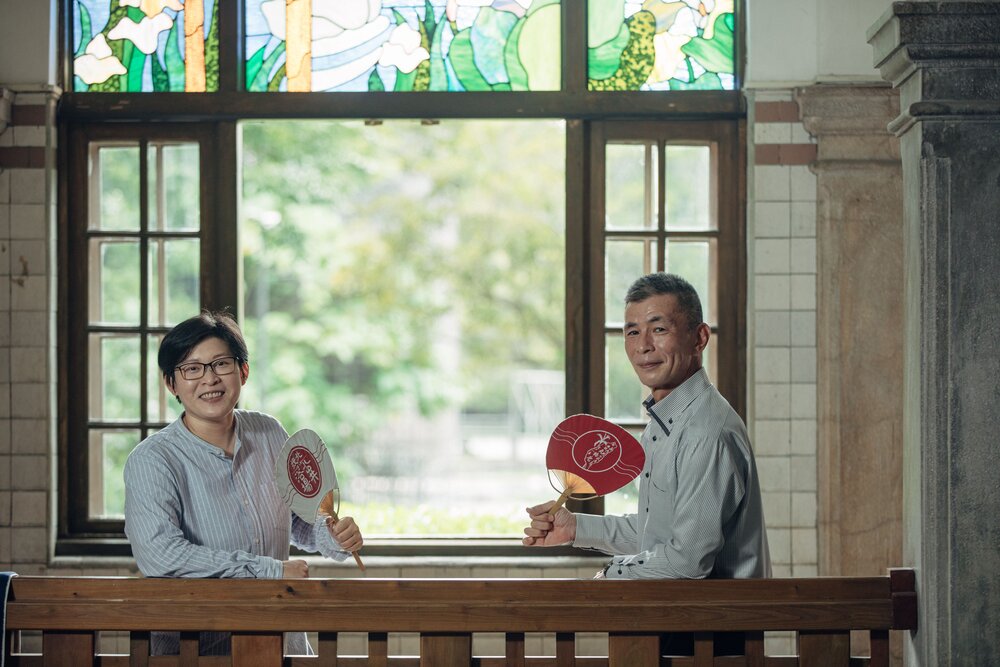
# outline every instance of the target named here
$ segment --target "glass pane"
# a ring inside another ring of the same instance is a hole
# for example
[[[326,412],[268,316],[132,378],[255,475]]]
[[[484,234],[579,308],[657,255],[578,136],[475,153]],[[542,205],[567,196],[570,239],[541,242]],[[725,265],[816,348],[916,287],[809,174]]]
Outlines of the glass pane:
[[[667,146],[665,159],[666,175],[666,226],[668,230],[704,230],[717,228],[712,197],[712,183],[711,146]]]
[[[641,419],[646,415],[641,403],[650,392],[639,381],[625,352],[622,335],[618,333],[610,333],[605,335],[605,363],[606,371],[605,394],[605,414],[609,420],[630,420]]]
[[[164,385],[163,376],[157,363],[158,348],[163,337],[155,335],[147,336],[148,345],[147,360],[147,421],[151,423],[164,423],[171,422],[179,416],[182,410],[173,395],[169,393]]]
[[[140,266],[138,241],[118,239],[90,239],[89,305],[91,322],[107,325],[137,326],[140,322]]]
[[[605,246],[605,318],[607,325],[618,325],[623,322],[624,312],[624,298],[629,287],[637,278],[656,270],[657,244],[655,240],[631,239],[627,240],[607,239]]]
[[[136,389],[142,378],[140,370],[140,336],[101,333],[91,335],[89,370],[90,384],[89,411],[91,420],[102,421],[138,421],[140,417],[140,399]]]
[[[200,242],[196,239],[152,239],[149,244],[150,260],[150,302],[149,322],[154,325],[170,326],[197,314],[200,308],[200,294],[199,290],[200,276]]]
[[[98,0],[73,0],[73,89],[77,92],[209,92],[218,90],[219,64],[218,0],[187,0],[183,3],[162,0],[137,2]],[[190,40],[186,35],[198,35]]]
[[[452,0],[383,0],[379,2],[313,2],[311,13],[275,0],[244,0],[246,21],[246,82],[249,91],[528,91],[553,91],[561,88],[561,0],[520,0],[508,2],[456,2]]]
[[[605,146],[606,164],[605,221],[607,229],[655,229],[657,225],[657,154],[655,141],[643,144],[609,144]]]
[[[139,154],[139,146],[103,146],[92,149],[92,168],[97,177],[91,180],[91,214],[88,227],[92,229],[123,231],[139,231],[141,223],[140,211]]]
[[[666,271],[680,275],[688,281],[694,287],[700,298],[702,305],[703,317],[708,324],[714,324],[715,298],[711,280],[710,245],[711,241],[680,241],[670,240],[667,244]]]
[[[197,231],[200,227],[200,177],[199,148],[198,143],[151,145],[149,164],[150,227],[157,230],[180,231]],[[162,174],[161,178],[157,179],[157,174]]]
[[[596,91],[655,90],[734,89],[734,34],[736,26],[733,0],[703,0],[699,2],[624,2],[620,0],[588,0],[588,89]]]
[[[123,518],[125,494],[123,475],[124,464],[129,454],[141,439],[137,430],[91,430],[89,434],[90,450],[90,460],[95,464],[90,466],[91,474],[91,491],[90,514],[92,518]]]
[[[445,121],[432,127],[398,120],[371,127],[359,122],[301,121],[245,123],[241,249],[243,260],[243,324],[253,368],[240,404],[278,416],[287,429],[314,428],[330,446],[343,492],[342,510],[364,518],[366,535],[520,535],[524,507],[554,497],[543,460],[551,431],[565,415],[564,122],[554,121],[480,121]],[[303,187],[303,183],[337,183],[337,187]]]

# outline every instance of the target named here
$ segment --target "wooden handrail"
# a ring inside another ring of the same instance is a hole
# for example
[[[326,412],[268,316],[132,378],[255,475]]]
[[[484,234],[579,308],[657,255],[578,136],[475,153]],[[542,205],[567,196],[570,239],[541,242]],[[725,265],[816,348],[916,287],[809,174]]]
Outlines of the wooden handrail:
[[[872,664],[882,664],[881,653],[889,630],[916,630],[915,578],[912,570],[892,570],[888,576],[772,579],[765,580],[633,581],[531,579],[394,579],[212,580],[17,576],[7,608],[7,630],[33,630],[64,637],[99,631],[127,631],[140,634],[152,631],[234,631],[233,664],[282,664],[239,660],[236,651],[252,638],[272,648],[281,631],[312,631],[328,638],[339,632],[368,632],[380,637],[391,632],[421,633],[422,651],[451,653],[453,645],[465,656],[473,632],[502,632],[515,639],[523,633],[548,632],[564,638],[578,632],[607,632],[619,649],[638,646],[643,654],[659,656],[657,637],[666,632],[696,632],[704,641],[705,633],[747,631],[751,640],[766,631],[798,631],[800,648],[831,633],[843,640],[851,630],[872,631]],[[600,664],[642,664],[609,659]],[[472,664],[462,659],[447,664]]]

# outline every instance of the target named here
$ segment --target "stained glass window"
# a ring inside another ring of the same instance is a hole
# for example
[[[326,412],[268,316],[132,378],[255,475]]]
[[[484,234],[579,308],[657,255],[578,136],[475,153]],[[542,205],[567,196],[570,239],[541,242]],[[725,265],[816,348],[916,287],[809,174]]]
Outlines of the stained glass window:
[[[594,91],[653,90],[734,90],[734,43],[735,21],[734,0],[588,0],[588,89]]]
[[[561,89],[561,9],[559,0],[246,0],[246,84],[249,91],[549,91]]]
[[[218,0],[73,0],[74,90],[78,92],[202,92],[218,90],[219,68]]]

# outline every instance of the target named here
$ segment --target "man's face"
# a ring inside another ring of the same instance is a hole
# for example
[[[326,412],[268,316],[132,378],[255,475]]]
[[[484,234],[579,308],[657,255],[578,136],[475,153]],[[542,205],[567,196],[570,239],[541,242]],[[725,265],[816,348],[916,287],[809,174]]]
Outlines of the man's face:
[[[710,328],[704,323],[692,328],[685,313],[679,307],[677,297],[672,294],[654,296],[640,302],[627,304],[625,311],[624,342],[627,355],[640,381],[651,390],[655,400],[659,401],[701,368],[701,354],[709,340]]]

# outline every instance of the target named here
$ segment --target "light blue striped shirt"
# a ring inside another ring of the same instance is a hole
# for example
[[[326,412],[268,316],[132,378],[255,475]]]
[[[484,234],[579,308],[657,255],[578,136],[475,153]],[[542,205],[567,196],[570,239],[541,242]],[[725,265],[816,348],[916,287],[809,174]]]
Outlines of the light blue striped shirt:
[[[623,516],[578,515],[574,546],[595,549],[615,555],[605,573],[608,578],[754,578],[771,576],[771,567],[756,465],[744,423],[709,380],[703,368],[654,405],[651,398],[644,403],[651,418],[640,440],[647,457],[640,477],[637,513]]]
[[[147,577],[238,578],[282,578],[283,562],[289,558],[290,544],[342,561],[350,555],[338,546],[321,520],[312,525],[291,513],[279,496],[273,479],[275,464],[288,434],[277,420],[265,414],[236,409],[236,438],[233,457],[189,432],[180,418],[138,444],[125,464],[125,530],[139,569]]]

